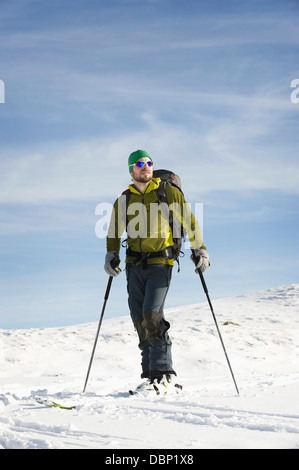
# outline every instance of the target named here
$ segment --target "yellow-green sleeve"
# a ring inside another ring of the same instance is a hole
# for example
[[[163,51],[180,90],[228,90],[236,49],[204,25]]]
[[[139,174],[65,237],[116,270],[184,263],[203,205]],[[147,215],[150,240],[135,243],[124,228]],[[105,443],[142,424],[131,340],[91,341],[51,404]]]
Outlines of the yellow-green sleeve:
[[[120,252],[121,238],[123,233],[125,229],[125,215],[124,217],[125,212],[126,198],[122,195],[114,203],[107,235],[106,241],[106,245],[107,251],[115,251],[118,253]]]

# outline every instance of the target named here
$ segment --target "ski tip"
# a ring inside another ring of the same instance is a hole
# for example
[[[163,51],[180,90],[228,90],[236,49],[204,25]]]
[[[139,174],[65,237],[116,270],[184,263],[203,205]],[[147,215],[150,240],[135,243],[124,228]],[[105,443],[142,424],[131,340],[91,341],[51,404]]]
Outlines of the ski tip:
[[[76,408],[76,405],[67,406],[65,405],[60,404],[50,399],[46,398],[42,398],[38,397],[37,399],[36,397],[36,402],[47,407],[52,408],[54,407],[62,409],[71,410]]]

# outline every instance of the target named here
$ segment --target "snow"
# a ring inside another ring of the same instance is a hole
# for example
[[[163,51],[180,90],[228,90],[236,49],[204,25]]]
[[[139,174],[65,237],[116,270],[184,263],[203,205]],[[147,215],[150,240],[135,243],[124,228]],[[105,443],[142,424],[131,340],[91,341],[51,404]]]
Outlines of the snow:
[[[184,449],[183,453],[188,455],[197,449],[276,449],[299,448],[299,353],[298,349],[299,323],[299,283],[287,286],[213,301],[214,310],[227,352],[240,392],[238,397],[207,302],[168,309],[164,312],[171,325],[174,365],[177,372],[177,381],[184,386],[183,393],[160,397],[156,396],[147,398],[130,396],[126,391],[140,383],[140,355],[137,345],[137,337],[128,315],[108,320],[104,318],[86,392],[82,393],[98,322],[55,328],[16,330],[0,330],[0,449],[97,449],[122,451],[136,449]],[[66,405],[78,405],[74,410],[47,408],[37,403],[35,397],[49,397]]]

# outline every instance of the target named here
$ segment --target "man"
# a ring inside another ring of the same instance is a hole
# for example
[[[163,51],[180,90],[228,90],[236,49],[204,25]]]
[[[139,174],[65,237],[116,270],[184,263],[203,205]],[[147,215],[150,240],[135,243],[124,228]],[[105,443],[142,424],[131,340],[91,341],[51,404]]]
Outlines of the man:
[[[173,367],[171,350],[172,342],[168,333],[170,325],[164,316],[163,307],[170,284],[175,255],[173,248],[174,243],[172,231],[169,226],[169,214],[160,209],[157,192],[161,179],[153,177],[153,162],[148,153],[142,150],[137,150],[130,155],[128,160],[129,170],[133,183],[126,192],[115,201],[107,238],[107,252],[105,260],[105,271],[111,276],[117,276],[120,271],[114,268],[120,263],[119,254],[122,235],[126,228],[127,234],[126,271],[127,281],[128,301],[132,320],[138,335],[142,359],[141,363],[142,369],[141,377],[147,379],[138,387],[138,391],[147,390],[153,390],[163,393],[172,381],[172,376],[176,374]],[[196,266],[196,270],[204,271],[209,264],[209,256],[203,244],[199,226],[188,206],[181,191],[171,185],[166,185],[166,192],[168,204],[172,211],[174,219],[179,221],[187,231],[189,239],[193,246],[195,256],[190,256]]]

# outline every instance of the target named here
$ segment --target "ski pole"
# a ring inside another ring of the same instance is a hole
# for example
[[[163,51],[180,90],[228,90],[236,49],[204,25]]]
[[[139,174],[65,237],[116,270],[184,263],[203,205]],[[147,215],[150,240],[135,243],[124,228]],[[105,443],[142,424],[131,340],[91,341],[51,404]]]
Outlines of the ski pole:
[[[89,365],[87,374],[83,391],[84,394],[86,389],[86,388],[92,363],[95,351],[98,338],[103,318],[106,305],[109,295],[112,282],[113,278],[113,276],[109,276],[109,278],[104,298],[104,302],[99,322],[95,340]]]
[[[203,274],[200,269],[199,267],[198,269],[198,273],[200,277],[202,285],[208,301],[212,314],[218,333],[224,352],[234,383],[237,392],[239,395],[239,392],[233,372],[230,363],[226,350],[220,331],[213,308],[209,295],[208,290]],[[192,253],[194,257],[194,259],[199,261],[195,254],[194,250],[192,248]]]

